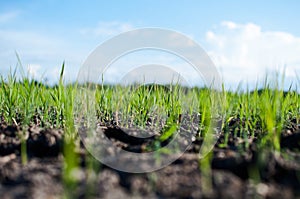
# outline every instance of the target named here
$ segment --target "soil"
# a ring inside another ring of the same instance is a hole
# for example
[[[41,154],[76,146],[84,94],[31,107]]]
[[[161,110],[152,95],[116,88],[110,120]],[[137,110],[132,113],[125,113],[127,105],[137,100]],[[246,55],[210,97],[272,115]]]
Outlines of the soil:
[[[24,129],[14,125],[1,124],[0,129],[0,199],[35,198],[77,198],[212,198],[300,198],[300,134],[299,123],[294,123],[292,127],[283,131],[281,138],[281,153],[277,153],[270,150],[261,150],[257,144],[258,134],[248,140],[246,150],[241,150],[241,146],[245,146],[245,139],[229,134],[228,145],[220,147],[225,137],[221,134],[212,154],[211,169],[204,172],[200,172],[198,151],[202,143],[201,139],[195,139],[190,147],[181,157],[171,164],[157,171],[141,174],[128,173],[119,171],[98,163],[85,149],[82,144],[77,146],[76,152],[80,158],[80,167],[72,172],[72,177],[78,181],[76,185],[66,184],[63,177],[64,164],[63,141],[63,131],[58,129],[44,129],[34,126]],[[152,132],[150,137],[143,139],[131,139],[131,135],[124,135],[121,129],[115,126],[103,127],[105,136],[127,151],[143,152],[146,144],[151,143],[155,138],[156,134]],[[24,137],[26,141],[28,160],[27,164],[21,164],[21,142],[20,137]],[[94,165],[94,170],[88,169],[89,165]],[[211,177],[208,177],[211,170]]]

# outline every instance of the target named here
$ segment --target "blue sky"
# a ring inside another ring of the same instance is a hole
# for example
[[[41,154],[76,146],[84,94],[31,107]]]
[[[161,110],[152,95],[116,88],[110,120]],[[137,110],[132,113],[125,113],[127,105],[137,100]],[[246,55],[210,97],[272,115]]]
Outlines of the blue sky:
[[[59,70],[62,62],[66,60],[66,79],[70,81],[75,80],[80,67],[91,51],[104,41],[122,32],[143,27],[157,27],[175,30],[187,35],[199,43],[207,52],[219,70],[227,87],[236,87],[240,81],[254,85],[258,78],[262,78],[266,71],[282,70],[286,68],[287,82],[296,81],[296,73],[300,76],[300,28],[299,24],[300,16],[299,9],[300,1],[282,1],[276,0],[237,2],[239,1],[169,1],[165,0],[155,1],[146,0],[110,1],[69,1],[47,0],[43,1],[33,0],[0,1],[0,73],[5,76],[9,71],[10,67],[14,68],[17,63],[15,52],[19,53],[23,66],[37,79],[46,79],[50,82],[55,82],[58,78]],[[113,71],[106,77],[108,78],[118,78]]]

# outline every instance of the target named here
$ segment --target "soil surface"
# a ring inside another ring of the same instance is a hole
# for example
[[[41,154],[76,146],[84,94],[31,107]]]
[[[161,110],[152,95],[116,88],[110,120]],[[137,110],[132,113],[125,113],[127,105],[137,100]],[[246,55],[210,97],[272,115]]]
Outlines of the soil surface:
[[[237,135],[229,134],[228,145],[220,147],[225,137],[221,132],[212,154],[211,168],[201,172],[198,153],[202,142],[200,138],[193,139],[193,143],[181,157],[171,164],[157,171],[141,174],[128,173],[119,171],[98,163],[85,149],[82,143],[76,145],[76,153],[79,158],[79,167],[71,171],[75,183],[66,183],[63,173],[68,153],[64,152],[63,131],[56,129],[42,129],[36,126],[23,129],[17,126],[9,126],[3,123],[0,127],[0,199],[8,199],[31,198],[37,199],[42,198],[125,198],[287,198],[300,198],[300,136],[299,123],[294,123],[290,129],[285,129],[281,137],[281,153],[276,153],[269,150],[260,150],[257,142],[258,134],[248,138],[247,142]],[[131,139],[133,135],[125,135],[121,129],[114,125],[103,128],[103,136],[112,141],[125,150],[140,153],[147,152],[145,145],[153,145],[156,136],[156,132],[149,132],[149,137],[144,139],[140,138]],[[28,159],[27,164],[22,164],[21,157],[21,136],[25,143]],[[247,145],[246,149],[242,150],[240,146]]]

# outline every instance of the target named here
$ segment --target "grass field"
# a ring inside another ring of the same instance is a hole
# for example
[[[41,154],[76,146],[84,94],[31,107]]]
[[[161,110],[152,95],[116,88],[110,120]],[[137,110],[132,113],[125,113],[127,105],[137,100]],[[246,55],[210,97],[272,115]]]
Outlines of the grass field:
[[[77,128],[80,118],[87,117],[89,113],[94,115],[99,126],[110,128],[116,127],[150,129],[158,133],[154,139],[157,147],[172,136],[180,126],[183,117],[187,117],[194,122],[196,117],[196,130],[193,147],[187,153],[199,154],[198,143],[210,132],[209,127],[213,121],[218,121],[220,125],[218,129],[220,135],[212,153],[203,159],[199,160],[199,173],[205,173],[209,175],[202,182],[203,193],[210,194],[203,189],[211,189],[217,183],[209,180],[214,170],[220,168],[226,170],[236,170],[235,166],[225,169],[218,165],[218,155],[223,154],[225,159],[230,156],[227,152],[233,151],[236,157],[242,157],[250,152],[255,151],[259,157],[251,164],[244,166],[248,176],[240,175],[234,172],[238,177],[252,181],[258,186],[264,183],[276,182],[280,186],[291,188],[292,196],[299,195],[298,187],[300,172],[298,166],[291,169],[296,175],[295,183],[291,185],[289,183],[285,184],[275,178],[267,176],[261,171],[266,168],[270,170],[268,164],[271,164],[265,154],[279,154],[283,161],[298,164],[299,149],[298,136],[300,125],[300,94],[295,91],[282,89],[284,77],[280,78],[276,77],[276,81],[266,79],[263,87],[252,90],[244,90],[228,91],[224,90],[218,91],[207,88],[188,88],[177,85],[148,85],[144,86],[98,85],[89,86],[72,84],[65,86],[63,78],[64,67],[63,65],[58,85],[50,87],[31,79],[25,76],[19,80],[14,73],[7,77],[1,77],[0,98],[0,110],[2,131],[8,127],[17,127],[16,139],[21,141],[13,152],[17,154],[24,168],[34,156],[29,153],[32,148],[28,140],[33,139],[30,129],[60,129],[62,133],[62,143],[57,152],[63,154],[62,179],[66,198],[73,194],[73,190],[79,190],[81,179],[73,173],[81,168],[84,160],[84,166],[90,175],[86,179],[92,181],[92,173],[102,172],[98,162],[90,156],[86,154],[83,161],[78,151],[80,147],[80,140],[77,132]],[[91,182],[86,182],[89,191],[92,196],[95,191],[91,190]],[[94,97],[93,103],[89,104],[87,96]],[[9,135],[5,135],[0,139],[5,140]],[[299,80],[295,87],[300,88]],[[288,142],[290,136],[296,136]],[[3,152],[2,156],[11,154]],[[165,196],[163,191],[158,194]],[[0,178],[4,184],[4,178]]]

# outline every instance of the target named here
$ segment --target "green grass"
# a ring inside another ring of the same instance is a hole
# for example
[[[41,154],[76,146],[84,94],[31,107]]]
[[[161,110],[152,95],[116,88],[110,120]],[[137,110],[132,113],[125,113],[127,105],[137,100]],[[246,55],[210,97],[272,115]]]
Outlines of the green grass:
[[[289,127],[292,121],[300,121],[300,94],[290,90],[286,92],[282,89],[283,76],[280,81],[272,81],[266,78],[263,89],[257,88],[251,91],[247,90],[226,91],[224,86],[222,92],[207,88],[185,88],[178,85],[148,85],[144,86],[96,85],[65,85],[63,78],[64,68],[63,63],[58,85],[51,87],[30,79],[25,74],[20,80],[16,77],[16,70],[6,77],[1,76],[0,97],[0,113],[5,123],[18,125],[24,127],[38,125],[43,128],[60,128],[64,130],[65,144],[64,152],[65,158],[64,179],[71,188],[76,184],[71,175],[78,165],[78,158],[74,152],[75,144],[79,142],[76,130],[76,121],[80,121],[81,117],[91,118],[90,124],[96,121],[103,125],[115,125],[126,127],[152,128],[161,131],[161,136],[158,141],[162,142],[171,137],[178,127],[183,115],[187,115],[192,119],[198,115],[199,135],[203,137],[211,132],[210,125],[215,120],[222,120],[221,130],[224,135],[223,143],[219,143],[219,147],[227,147],[229,135],[246,140],[239,148],[243,151],[249,147],[248,139],[259,136],[259,147],[276,151],[280,151],[280,136],[283,129]],[[22,141],[22,160],[26,165],[27,159],[26,154],[25,133],[21,135]],[[233,120],[239,120],[234,125],[230,125]],[[295,86],[300,88],[300,80]]]
[[[83,110],[81,114],[85,114],[87,109],[92,110],[99,123],[104,125],[113,122],[117,125],[125,127],[137,127],[144,128],[151,118],[151,127],[159,129],[163,127],[164,132],[170,133],[170,129],[174,128],[174,124],[178,124],[181,115],[187,114],[192,116],[196,114],[200,114],[199,125],[202,137],[206,133],[213,117],[219,116],[223,119],[222,130],[225,135],[233,133],[235,137],[248,138],[260,134],[262,146],[267,146],[280,151],[279,140],[283,128],[288,126],[292,120],[299,120],[299,93],[292,91],[284,92],[277,81],[271,82],[266,78],[264,88],[260,89],[230,92],[225,90],[217,92],[207,88],[184,88],[178,85],[169,85],[165,86],[157,85],[136,86],[106,85],[65,85],[63,79],[64,65],[63,63],[58,85],[50,87],[29,79],[25,76],[20,79],[16,78],[16,70],[7,77],[1,77],[0,97],[1,101],[0,114],[8,124],[17,124],[21,126],[29,126],[37,123],[38,117],[40,127],[63,128],[68,139],[76,139],[76,132],[74,121],[75,117],[81,117],[73,113],[75,108]],[[240,119],[234,129],[228,125],[232,119]],[[222,145],[226,147],[226,140]],[[166,139],[163,133],[162,140]]]

